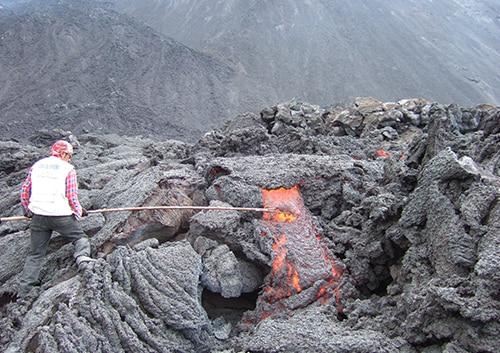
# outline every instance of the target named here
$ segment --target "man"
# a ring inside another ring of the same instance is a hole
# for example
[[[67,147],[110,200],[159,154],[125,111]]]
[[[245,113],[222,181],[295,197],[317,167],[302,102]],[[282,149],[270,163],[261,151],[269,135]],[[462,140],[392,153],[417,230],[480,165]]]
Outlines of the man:
[[[79,222],[80,218],[86,214],[79,203],[78,194],[77,177],[74,167],[69,163],[73,153],[73,146],[65,141],[61,140],[54,143],[50,152],[51,156],[38,160],[30,169],[28,175],[22,187],[20,199],[22,204],[25,216],[31,218],[30,227],[30,248],[19,283],[18,297],[25,297],[37,283],[51,236],[54,230],[74,243],[74,257],[80,269],[88,263],[95,260],[90,258],[90,243]]]

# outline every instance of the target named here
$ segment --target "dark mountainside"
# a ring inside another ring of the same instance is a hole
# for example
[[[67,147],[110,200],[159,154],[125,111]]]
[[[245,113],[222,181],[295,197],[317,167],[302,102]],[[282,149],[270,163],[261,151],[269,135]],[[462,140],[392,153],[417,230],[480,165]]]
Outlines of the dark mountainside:
[[[0,120],[2,127],[0,137],[27,140],[34,130],[60,128],[76,133],[117,133],[121,135],[172,138],[192,143],[228,119],[245,112],[258,113],[263,107],[295,99],[321,105],[351,104],[357,96],[371,96],[383,101],[422,97],[431,101],[469,106],[485,103],[498,105],[500,95],[498,2],[484,0],[461,2],[446,0],[437,2],[379,1],[221,1],[209,0],[205,1],[65,0],[0,1]]]
[[[151,205],[274,208],[273,212],[223,210],[174,210],[97,213],[83,218],[82,223],[91,240],[96,263],[79,272],[72,258],[72,245],[54,236],[41,275],[41,284],[26,301],[15,301],[16,285],[29,244],[28,221],[4,221],[0,226],[0,352],[289,352],[381,352],[430,353],[498,352],[500,340],[500,108],[488,105],[469,108],[414,99],[385,104],[370,98],[358,98],[353,106],[329,108],[293,101],[265,108],[258,114],[241,114],[192,144],[179,141],[92,134],[73,135],[60,130],[37,132],[28,145],[10,140],[0,141],[1,217],[20,215],[18,194],[30,164],[47,154],[53,141],[62,137],[72,140],[77,150],[72,159],[79,173],[80,195],[83,206],[90,210],[119,207]]]
[[[215,55],[234,64],[242,85],[248,77],[256,78],[262,93],[252,92],[250,105],[241,110],[287,101],[292,98],[325,106],[334,102],[351,103],[357,96],[372,96],[384,101],[421,97],[446,104],[455,103],[466,106],[482,103],[500,104],[500,43],[500,3],[494,0],[457,1],[357,0],[309,0],[256,1],[238,0],[162,0],[146,3],[141,0],[110,0],[116,10],[136,17],[162,33],[179,41],[192,48]]]
[[[94,1],[31,1],[26,4],[4,6],[0,11],[0,105],[2,128],[0,134],[3,138],[27,139],[34,130],[60,128],[75,132],[116,133],[123,135],[152,135],[192,142],[230,117],[235,115],[229,88],[234,69],[210,56],[198,52],[159,34],[125,15],[121,15]]]

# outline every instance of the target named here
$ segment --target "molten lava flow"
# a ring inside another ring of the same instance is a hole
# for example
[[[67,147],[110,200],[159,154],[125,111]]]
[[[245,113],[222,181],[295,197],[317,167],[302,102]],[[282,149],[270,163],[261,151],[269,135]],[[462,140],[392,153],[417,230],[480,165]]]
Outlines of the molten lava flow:
[[[384,150],[380,149],[376,151],[376,155],[377,155],[383,158],[387,158],[392,157],[390,156],[392,155]]]
[[[271,303],[278,301],[286,297],[289,297],[293,294],[301,291],[300,280],[297,270],[294,265],[289,262],[286,257],[287,255],[286,243],[287,239],[285,234],[283,234],[277,238],[272,248],[275,255],[273,266],[271,272],[271,284],[278,284],[278,286],[269,286],[264,289],[265,297],[268,302]]]
[[[273,190],[262,190],[262,197],[264,201],[264,207],[277,210],[263,215],[262,222],[263,229],[260,235],[271,238],[272,268],[268,277],[266,286],[258,298],[255,311],[246,315],[243,322],[250,323],[255,323],[278,312],[286,312],[291,313],[294,309],[307,306],[314,302],[323,303],[335,297],[339,303],[341,283],[345,273],[344,269],[337,261],[331,251],[327,248],[313,226],[312,217],[305,207],[297,185],[290,189],[281,188]]]
[[[262,189],[262,197],[264,201],[264,208],[276,209],[276,211],[271,213],[264,213],[263,220],[267,221],[282,222],[290,223],[300,216],[300,210],[295,206],[299,203],[303,203],[298,189],[298,184],[296,186],[290,189],[281,188],[274,190],[270,190]]]

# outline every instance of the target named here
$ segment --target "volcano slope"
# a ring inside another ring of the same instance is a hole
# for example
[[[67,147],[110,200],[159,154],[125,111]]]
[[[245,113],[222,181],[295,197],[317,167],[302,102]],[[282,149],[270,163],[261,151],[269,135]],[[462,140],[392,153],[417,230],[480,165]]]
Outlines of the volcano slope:
[[[39,131],[27,145],[5,140],[1,142],[2,217],[20,216],[19,191],[30,164],[46,155],[54,139],[67,138],[76,146],[73,161],[78,170],[81,202],[88,211],[133,206],[170,205],[176,206],[207,205],[215,209],[203,210],[180,209],[148,211],[96,213],[82,219],[82,225],[90,238],[96,263],[79,272],[72,259],[72,246],[54,234],[38,285],[26,301],[15,300],[16,285],[29,245],[29,221],[4,221],[0,226],[0,242],[3,252],[0,263],[1,352],[485,352],[494,352],[500,344],[500,237],[500,108],[486,105],[467,108],[414,99],[384,104],[372,98],[359,98],[350,106],[325,108],[292,101],[263,109],[259,115],[241,114],[193,144],[170,140],[162,141],[113,135],[75,135],[62,131]],[[256,208],[268,207],[269,211],[216,210],[218,206]]]

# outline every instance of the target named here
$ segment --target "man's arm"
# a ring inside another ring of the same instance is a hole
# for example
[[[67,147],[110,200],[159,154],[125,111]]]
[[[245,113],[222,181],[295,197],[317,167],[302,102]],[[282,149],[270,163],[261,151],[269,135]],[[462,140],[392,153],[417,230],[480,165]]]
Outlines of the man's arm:
[[[78,219],[82,217],[82,208],[79,202],[78,195],[78,189],[76,172],[73,168],[68,174],[66,178],[66,196],[69,202],[71,208],[73,212]]]
[[[30,168],[28,175],[25,181],[22,186],[20,198],[21,203],[25,211],[29,210],[28,209],[29,201],[31,193],[31,187],[32,183],[31,176],[32,172],[32,168]]]

